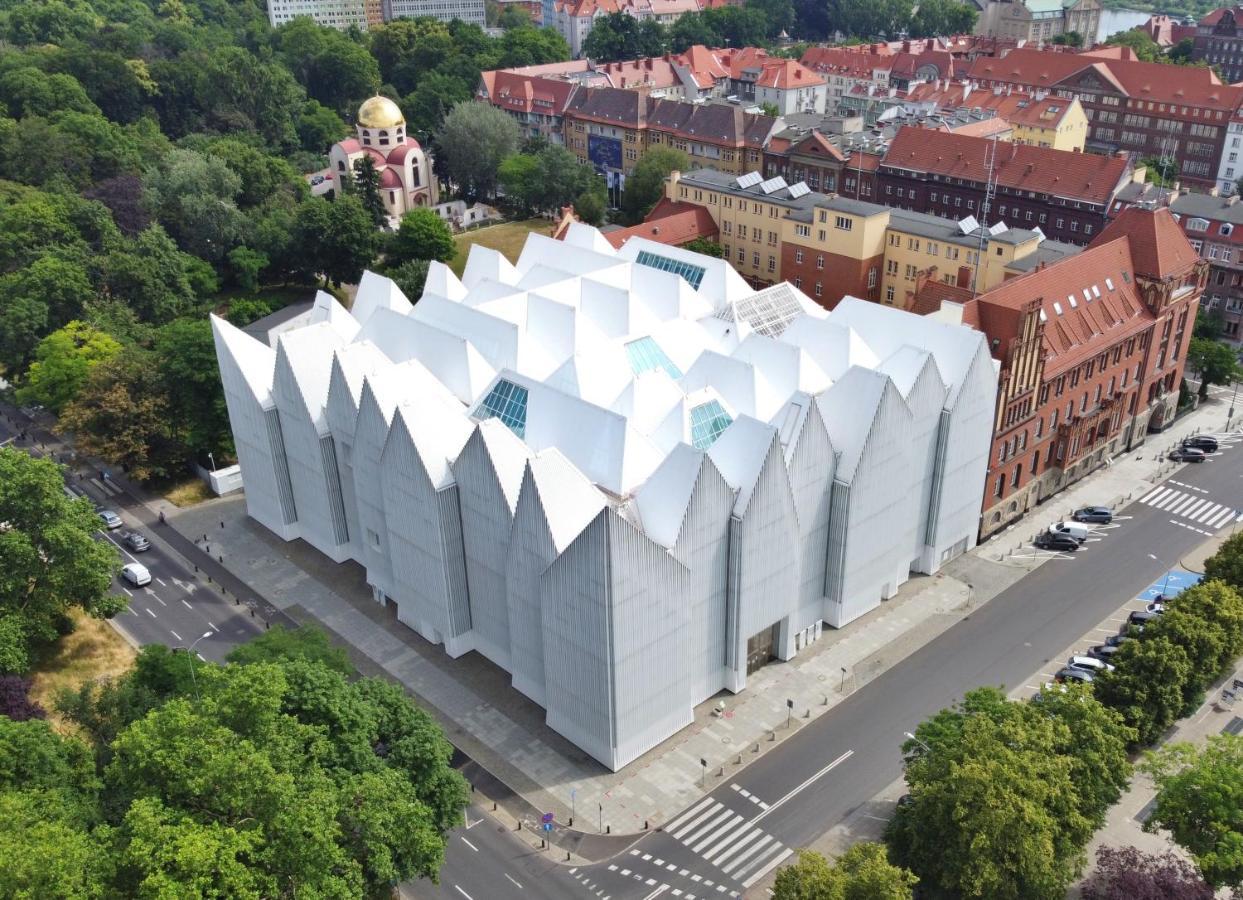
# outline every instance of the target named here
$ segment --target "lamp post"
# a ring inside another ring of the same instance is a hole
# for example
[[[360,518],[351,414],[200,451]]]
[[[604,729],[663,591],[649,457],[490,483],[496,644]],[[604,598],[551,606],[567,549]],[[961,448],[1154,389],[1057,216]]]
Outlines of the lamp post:
[[[1235,413],[1235,405],[1237,397],[1237,392],[1239,384],[1237,377],[1233,382],[1232,397],[1231,404],[1229,410],[1225,431],[1229,432],[1232,424],[1233,417]]]
[[[212,453],[208,452],[209,461],[211,465],[213,473],[216,470],[216,465],[214,461],[214,457]]]
[[[196,696],[196,700],[202,700],[198,691],[193,661],[194,649],[198,643],[202,640],[212,636],[213,632],[210,631],[203,634],[192,643],[186,651],[192,679],[192,683]]]
[[[912,733],[908,731],[903,734],[911,740],[916,742],[928,752],[933,753],[932,748],[923,741],[918,738]]]
[[[1164,597],[1168,586],[1168,581],[1171,573],[1169,567],[1160,559],[1156,555],[1149,553],[1149,557],[1163,566],[1166,566],[1166,573],[1162,585],[1161,595]]]

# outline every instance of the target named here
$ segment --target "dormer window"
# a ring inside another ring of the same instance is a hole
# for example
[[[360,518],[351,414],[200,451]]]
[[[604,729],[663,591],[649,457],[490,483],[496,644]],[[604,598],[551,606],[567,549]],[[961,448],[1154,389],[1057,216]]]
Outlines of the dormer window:
[[[388,131],[380,131],[378,134],[379,141],[378,141],[380,145],[389,145]]]
[[[1223,236],[1228,236],[1232,233],[1233,225],[1229,223],[1223,223],[1220,227],[1220,234]]]

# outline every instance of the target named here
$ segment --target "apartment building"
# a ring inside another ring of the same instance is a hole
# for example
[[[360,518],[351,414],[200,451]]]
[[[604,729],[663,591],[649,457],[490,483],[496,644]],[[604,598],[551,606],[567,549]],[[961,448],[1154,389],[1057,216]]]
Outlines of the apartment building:
[[[1087,249],[1038,267],[972,299],[946,300],[932,316],[983,330],[1000,369],[995,426],[981,521],[981,539],[1004,528],[1055,493],[1103,465],[1114,456],[1142,444],[1150,431],[1160,431],[1172,419],[1200,295],[1205,287],[1209,265],[1199,259],[1168,210],[1129,207]]]
[[[1118,58],[1115,47],[1075,54],[1022,48],[999,59],[983,57],[972,62],[968,78],[986,88],[1012,86],[1032,92],[1047,91],[1066,100],[1079,99],[1090,122],[1086,149],[1100,153],[1124,151],[1137,157],[1169,157],[1176,161],[1177,178],[1204,191],[1214,186],[1230,120],[1243,102],[1243,86],[1223,84],[1210,68],[1174,66]]]
[[[981,11],[976,23],[976,33],[1031,44],[1047,43],[1060,34],[1078,33],[1089,46],[1097,40],[1102,7],[1100,0],[976,0]]]
[[[644,150],[654,146],[670,146],[687,153],[692,167],[709,167],[737,173],[760,167],[764,147],[780,120],[769,116],[744,112],[740,106],[722,103],[688,103],[649,97],[633,91],[606,88],[578,90],[568,105],[564,117],[564,142],[583,164],[592,164],[597,171],[615,178],[629,176]]]
[[[1050,95],[1046,92],[1029,93],[1001,87],[983,91],[970,83],[942,82],[915,84],[907,93],[903,103],[907,111],[924,114],[946,114],[967,112],[990,113],[1007,122],[1012,129],[1008,141],[1065,151],[1084,151],[1088,133],[1088,119],[1079,101]]]
[[[1224,78],[1233,84],[1243,79],[1243,7],[1236,6],[1216,9],[1197,21],[1193,42],[1193,60],[1219,68]]]
[[[1116,195],[1125,185],[1143,179],[1143,170],[1135,170],[1125,156],[1076,153],[944,132],[903,127],[892,140],[880,162],[876,178],[880,202],[928,213],[957,217],[973,214],[986,225],[1002,222],[1040,230],[1049,237],[1070,243],[1087,244],[1104,228]],[[987,211],[981,209],[991,180],[995,194]]]
[[[1243,209],[1237,193],[1225,198],[1202,194],[1182,194],[1170,202],[1170,209],[1193,249],[1209,266],[1206,287],[1200,304],[1206,313],[1220,320],[1224,339],[1236,345],[1243,343]]]

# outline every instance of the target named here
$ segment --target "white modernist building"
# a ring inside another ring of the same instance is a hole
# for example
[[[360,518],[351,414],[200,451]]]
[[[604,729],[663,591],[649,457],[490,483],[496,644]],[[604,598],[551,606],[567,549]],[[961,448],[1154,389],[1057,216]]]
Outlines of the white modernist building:
[[[280,334],[273,349],[214,317],[217,352],[251,516],[285,539],[302,538],[335,561],[359,561],[378,601],[396,604],[398,619],[455,657],[474,649],[511,674],[513,686],[545,708],[548,725],[615,771],[693,720],[694,706],[722,690],[743,690],[749,673],[772,658],[790,659],[819,636],[822,622],[841,627],[874,608],[914,572],[929,573],[974,544],[993,418],[996,372],[982,333],[848,297],[830,314],[786,283],[755,293],[726,262],[634,237],[617,251],[593,228],[574,224],[564,242],[532,234],[516,264],[476,244],[461,279],[433,262],[424,295],[414,307],[389,280],[365,274],[351,313],[321,293],[308,324]]]

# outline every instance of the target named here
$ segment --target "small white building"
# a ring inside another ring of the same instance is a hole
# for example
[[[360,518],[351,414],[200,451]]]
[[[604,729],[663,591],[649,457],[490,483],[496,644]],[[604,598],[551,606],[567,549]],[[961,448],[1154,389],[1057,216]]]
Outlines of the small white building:
[[[395,606],[398,620],[455,656],[475,650],[510,674],[513,687],[545,708],[547,725],[615,771],[693,721],[695,706],[723,690],[743,691],[750,674],[773,658],[791,660],[818,638],[824,624],[843,628],[895,593],[912,572],[931,573],[975,543],[995,406],[996,368],[981,332],[847,297],[831,314],[786,283],[756,292],[724,261],[634,237],[616,251],[594,228],[575,223],[561,242],[532,233],[515,266],[496,252],[474,244],[462,278],[432,262],[423,296],[414,307],[385,277],[364,274],[351,313],[321,292],[308,324],[279,335],[275,350],[213,316],[216,347],[250,515],[285,540],[303,539],[336,562],[358,561],[378,603]]]
[[[1218,193],[1222,196],[1229,196],[1238,192],[1238,182],[1243,176],[1243,117],[1237,115],[1232,117],[1229,123],[1218,166],[1217,181]]]
[[[334,179],[340,183],[352,183],[355,162],[365,156],[370,156],[380,177],[381,196],[389,216],[397,220],[411,209],[423,206],[435,206],[438,202],[438,190],[432,167],[432,159],[421,147],[418,141],[408,135],[403,114],[394,102],[380,95],[365,101],[360,107],[355,127],[356,136],[333,145],[329,154],[330,166]]]

